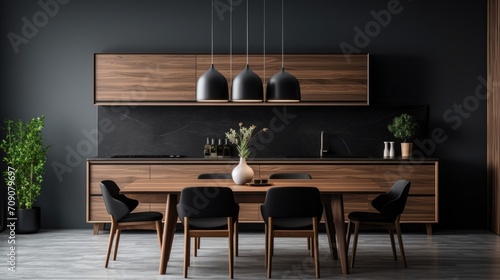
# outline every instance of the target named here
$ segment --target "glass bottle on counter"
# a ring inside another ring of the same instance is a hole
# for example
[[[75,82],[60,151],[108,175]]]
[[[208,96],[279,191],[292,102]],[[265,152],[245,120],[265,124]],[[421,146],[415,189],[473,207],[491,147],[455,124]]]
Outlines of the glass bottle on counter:
[[[204,156],[205,158],[209,158],[211,155],[211,149],[210,140],[207,136],[206,144],[204,146]]]
[[[216,158],[217,156],[217,147],[215,143],[215,139],[213,137],[211,140],[211,144],[210,155],[212,158]]]
[[[228,140],[226,137],[225,142],[223,148],[223,157],[231,157],[231,147],[228,142]]]
[[[222,157],[223,155],[223,148],[222,139],[218,139],[217,152],[217,157]]]

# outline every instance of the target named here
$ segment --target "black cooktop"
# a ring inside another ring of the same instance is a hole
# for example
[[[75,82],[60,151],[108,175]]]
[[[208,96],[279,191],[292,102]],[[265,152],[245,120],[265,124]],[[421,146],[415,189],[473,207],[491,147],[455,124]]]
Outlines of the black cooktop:
[[[110,157],[112,158],[180,158],[185,157],[184,155],[170,154],[168,155],[116,155]]]

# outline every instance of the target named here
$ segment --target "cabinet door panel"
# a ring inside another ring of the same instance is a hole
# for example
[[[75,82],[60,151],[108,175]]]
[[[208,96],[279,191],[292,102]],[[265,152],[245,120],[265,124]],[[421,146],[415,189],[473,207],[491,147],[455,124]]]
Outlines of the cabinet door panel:
[[[345,55],[339,54],[326,54],[322,55],[318,54],[287,54],[285,58],[285,70],[296,77],[300,83],[302,96],[302,101],[330,101],[334,102],[341,101],[359,102],[368,103],[368,55],[364,54],[356,55],[351,55],[351,62],[346,61]]]
[[[401,164],[399,165],[381,166],[380,171],[379,182],[384,185],[390,188],[395,181],[401,179],[411,180],[410,195],[435,195],[437,191],[436,188],[437,177],[434,165],[421,165]]]
[[[431,222],[438,222],[438,216],[436,206],[436,201],[434,196],[409,196],[405,209],[401,217],[401,222],[423,222],[427,223]]]
[[[288,173],[301,172],[310,174],[314,179],[371,179],[376,180],[378,177],[378,165],[299,165],[295,164],[291,165],[281,165],[261,165],[261,171],[260,173],[262,178],[267,178],[274,173]]]
[[[92,164],[89,166],[90,178],[90,194],[101,194],[100,185],[101,180],[111,180],[115,181],[118,186],[123,186],[132,182],[138,179],[146,179],[150,178],[150,164],[112,164],[106,165],[96,164]]]
[[[116,182],[119,187],[126,185],[138,179],[145,179],[150,178],[150,168],[149,164],[92,164],[88,163],[88,173],[89,177],[87,182],[88,186],[87,195],[88,199],[87,204],[87,222],[110,222],[110,217],[106,210],[101,194],[100,183],[103,180],[112,180]],[[149,203],[140,203],[134,211],[149,211]]]
[[[195,101],[195,89],[196,85],[195,74],[195,55],[157,54],[95,54],[95,103],[112,101],[121,102],[172,101]]]
[[[111,220],[110,216],[107,212],[104,203],[102,196],[92,196],[88,202],[87,222],[110,222]]]

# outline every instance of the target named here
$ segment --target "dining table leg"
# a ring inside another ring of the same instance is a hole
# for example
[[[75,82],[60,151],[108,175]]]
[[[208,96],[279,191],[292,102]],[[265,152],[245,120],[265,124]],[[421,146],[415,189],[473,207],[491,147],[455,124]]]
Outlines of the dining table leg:
[[[331,206],[333,213],[333,218],[335,226],[336,238],[337,244],[337,248],[341,265],[343,275],[344,274],[349,274],[348,261],[346,243],[345,220],[344,216],[343,195],[341,194],[331,194]]]
[[[168,263],[172,247],[177,221],[178,215],[176,210],[177,198],[177,194],[168,194],[166,204],[165,216],[164,231],[163,229],[162,244],[160,262],[159,270],[160,274],[166,274],[167,265]]]
[[[326,195],[322,197],[323,206],[324,205],[325,205],[324,210],[324,217],[328,243],[330,250],[330,254],[334,260],[338,260],[338,254],[336,244],[336,238],[335,229],[333,221],[333,214],[331,204],[331,199],[330,195]]]

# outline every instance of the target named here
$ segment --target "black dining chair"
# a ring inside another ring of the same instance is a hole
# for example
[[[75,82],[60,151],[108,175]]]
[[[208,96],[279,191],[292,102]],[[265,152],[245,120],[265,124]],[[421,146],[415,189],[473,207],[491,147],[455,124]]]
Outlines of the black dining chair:
[[[230,173],[203,173],[198,175],[197,179],[209,179],[218,180],[216,179],[223,180],[232,179],[232,174]],[[197,237],[198,238],[194,238],[194,253],[193,251],[195,258],[197,255],[197,250],[200,249],[201,245],[201,238]],[[235,239],[236,244],[235,245],[235,256],[238,256],[238,248],[237,239]],[[236,224],[235,230],[237,233],[238,229],[238,224]]]
[[[274,173],[269,176],[269,179],[312,179],[312,177],[310,174],[306,173]]]
[[[131,199],[120,193],[120,189],[114,181],[110,180],[105,180],[100,182],[100,187],[107,212],[110,214],[112,220],[105,263],[105,267],[107,268],[109,262],[110,254],[114,241],[114,249],[113,260],[116,260],[120,236],[121,230],[129,229],[133,228],[136,229],[141,226],[146,226],[149,230],[153,225],[156,229],[159,243],[161,249],[162,237],[162,221],[163,215],[159,212],[132,212],[139,204],[137,200]]]
[[[198,175],[197,179],[232,179],[232,174],[230,173],[203,173]]]
[[[274,237],[304,237],[311,238],[312,242],[311,248],[315,266],[315,274],[318,279],[320,276],[318,246],[318,231],[319,221],[323,213],[323,206],[319,190],[314,187],[272,187],[267,191],[264,203],[260,206],[262,217],[265,223],[265,231],[266,245],[265,262],[267,269],[267,277],[271,279],[272,263],[272,259],[274,251]]]
[[[184,240],[185,244],[184,249],[184,278],[187,278],[188,268],[190,265],[190,239],[200,237],[228,237],[229,275],[232,280],[233,276],[234,252],[233,239],[235,236],[234,226],[238,222],[239,206],[235,201],[233,193],[231,189],[226,187],[217,187],[201,186],[199,187],[191,187],[185,188],[181,191],[179,203],[176,206],[179,217],[184,227]]]
[[[275,173],[270,175],[269,178],[270,179],[312,179],[312,177],[311,175],[307,173],[297,172],[294,172],[290,173]],[[310,238],[308,238],[308,248],[310,251],[311,247],[312,239]],[[333,250],[336,252],[336,248],[334,243],[333,247],[334,246]],[[334,232],[333,235],[335,235]]]
[[[356,254],[356,250],[360,226],[365,225],[387,229],[389,233],[394,260],[397,261],[397,257],[394,239],[394,231],[396,231],[400,250],[400,253],[404,263],[404,267],[407,267],[400,227],[400,217],[404,210],[409,192],[410,188],[411,182],[406,180],[398,180],[393,185],[390,190],[386,193],[378,195],[371,203],[372,205],[378,212],[352,212],[348,214],[347,246],[349,246],[351,231],[351,225],[354,225],[354,230],[353,251],[351,261],[351,268],[353,268]]]

